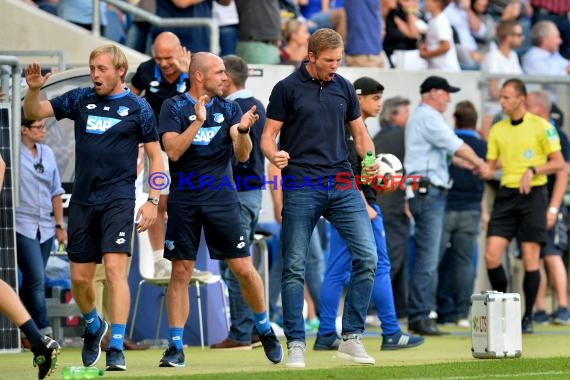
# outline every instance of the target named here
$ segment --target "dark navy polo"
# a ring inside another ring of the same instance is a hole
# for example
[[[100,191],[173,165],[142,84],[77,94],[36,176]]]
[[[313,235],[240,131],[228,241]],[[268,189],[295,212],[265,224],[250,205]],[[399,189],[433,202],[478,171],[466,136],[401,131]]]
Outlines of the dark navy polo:
[[[271,93],[267,110],[267,118],[283,122],[280,135],[280,149],[288,152],[290,156],[289,164],[283,170],[283,176],[294,176],[297,182],[307,178],[315,182],[324,177],[334,176],[340,172],[352,173],[346,143],[346,123],[357,119],[360,115],[360,108],[354,88],[348,80],[336,73],[331,81],[322,82],[312,78],[307,71],[305,62],[298,70],[276,84]]]
[[[169,161],[169,165],[171,178],[169,202],[202,205],[214,205],[238,203],[238,199],[234,182],[231,163],[233,152],[233,145],[230,133],[231,126],[240,122],[242,112],[238,104],[233,101],[227,101],[219,97],[214,97],[206,105],[207,116],[204,123],[195,136],[190,146],[177,161]],[[197,101],[189,96],[189,92],[166,100],[163,104],[159,119],[159,132],[161,136],[167,132],[183,133],[196,118],[194,108]]]
[[[260,141],[266,119],[265,107],[259,100],[253,97],[237,98],[234,101],[238,103],[243,113],[246,112],[254,105],[256,105],[256,112],[260,118],[253,124],[250,130],[250,137],[252,141],[252,149],[249,160],[240,163],[234,156],[233,161],[233,173],[238,191],[245,191],[257,189],[261,189],[264,184],[263,178],[265,159],[260,148]]]
[[[484,190],[484,181],[471,171],[452,164],[449,169],[450,177],[454,183],[448,191],[446,209],[452,211],[481,210],[481,201]],[[454,132],[459,137],[468,145],[469,145],[480,158],[485,159],[487,151],[487,145],[479,136],[475,130],[459,129]]]
[[[135,199],[135,184],[139,142],[145,143],[158,141],[158,136],[155,119],[152,109],[146,101],[127,90],[120,94],[102,97],[96,94],[93,88],[79,88],[67,92],[50,101],[57,120],[67,118],[74,121],[75,144],[75,177],[71,201],[78,204],[93,205],[104,204],[117,199]]]
[[[153,109],[157,119],[160,113],[162,103],[167,99],[177,95],[182,94],[188,91],[190,87],[190,83],[187,73],[181,73],[175,82],[171,83],[164,79],[158,66],[153,58],[139,65],[136,72],[130,81],[137,90],[145,90],[144,97]]]

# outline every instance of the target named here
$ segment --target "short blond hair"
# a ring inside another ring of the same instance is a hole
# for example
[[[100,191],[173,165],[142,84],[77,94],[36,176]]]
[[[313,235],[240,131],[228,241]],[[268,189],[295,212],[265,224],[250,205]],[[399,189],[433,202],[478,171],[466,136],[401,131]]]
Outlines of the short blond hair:
[[[128,61],[124,53],[118,46],[111,44],[106,44],[98,47],[93,50],[90,54],[89,61],[102,54],[108,54],[111,56],[113,65],[117,70],[121,68],[125,69],[123,74],[120,79],[124,82],[128,69]]]

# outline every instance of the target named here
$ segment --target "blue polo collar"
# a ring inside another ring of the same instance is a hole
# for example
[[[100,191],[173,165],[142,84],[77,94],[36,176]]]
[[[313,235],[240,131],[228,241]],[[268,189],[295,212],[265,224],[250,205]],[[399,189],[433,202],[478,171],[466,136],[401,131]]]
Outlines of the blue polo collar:
[[[185,92],[185,91],[189,89],[186,87],[186,81],[188,78],[188,74],[183,72],[179,75],[179,76],[177,80],[176,87],[178,92],[181,93]],[[163,77],[162,76],[159,66],[155,63],[154,70],[154,76],[156,80],[160,83],[161,82]]]

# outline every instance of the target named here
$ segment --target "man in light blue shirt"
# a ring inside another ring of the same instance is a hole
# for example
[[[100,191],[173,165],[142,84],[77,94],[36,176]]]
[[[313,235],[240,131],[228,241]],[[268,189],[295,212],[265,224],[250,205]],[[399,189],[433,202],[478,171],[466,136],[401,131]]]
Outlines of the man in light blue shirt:
[[[537,75],[553,75],[564,76],[570,73],[570,61],[564,58],[559,52],[559,48],[562,43],[559,31],[554,23],[550,21],[540,21],[534,25],[531,31],[531,38],[533,46],[522,58],[522,66],[523,70],[526,74]]]
[[[418,186],[410,187],[406,192],[410,209],[415,222],[415,258],[410,282],[408,312],[409,330],[421,335],[430,335],[437,336],[443,334],[429,317],[430,310],[435,307],[435,290],[437,286],[437,272],[440,240],[444,216],[447,190],[451,187],[448,164],[451,157],[457,156],[463,159],[464,166],[475,170],[481,175],[488,172],[487,164],[466,144],[458,137],[446,123],[442,115],[450,102],[450,93],[459,92],[459,88],[449,85],[446,79],[431,75],[420,85],[421,103],[408,120],[405,131],[405,155],[404,165],[407,176],[418,175],[422,177]]]
[[[46,130],[44,120],[28,120],[22,118],[20,154],[20,204],[15,210],[17,254],[18,266],[22,274],[22,282],[20,290],[20,298],[42,334],[51,336],[53,332],[49,322],[45,294],[45,269],[54,241],[54,237],[61,243],[67,242],[67,236],[63,220],[63,211],[61,194],[65,193],[62,187],[54,153],[48,146],[40,143],[45,137]]]

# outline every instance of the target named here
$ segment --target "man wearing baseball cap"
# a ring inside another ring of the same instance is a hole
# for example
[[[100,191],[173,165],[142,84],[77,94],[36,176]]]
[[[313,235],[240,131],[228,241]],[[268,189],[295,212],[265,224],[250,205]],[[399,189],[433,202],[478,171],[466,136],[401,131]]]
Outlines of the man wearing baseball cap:
[[[446,110],[451,99],[450,93],[459,92],[459,88],[450,85],[446,79],[438,76],[429,76],[420,86],[421,102],[409,119],[405,131],[405,155],[404,165],[407,175],[421,176],[418,186],[409,187],[406,192],[410,209],[415,221],[415,259],[410,282],[408,313],[409,330],[419,334],[437,336],[443,334],[429,317],[430,311],[436,308],[435,295],[437,287],[437,274],[440,239],[443,224],[447,191],[451,186],[448,168],[449,157],[457,156],[463,159],[481,176],[487,176],[488,166],[471,148],[460,139],[446,123],[442,115]]]
[[[401,331],[396,315],[390,277],[390,261],[387,251],[382,214],[376,202],[376,191],[370,185],[361,185],[361,192],[366,201],[366,208],[371,221],[378,260],[374,280],[374,284],[371,297],[376,307],[377,315],[381,322],[383,340],[381,350],[393,350],[417,346],[425,342],[422,337],[406,334]],[[314,346],[314,350],[336,350],[341,341],[336,332],[335,322],[344,282],[350,275],[352,257],[345,242],[335,227],[331,225],[330,253],[320,295],[320,323],[317,338]],[[379,82],[369,77],[362,77],[353,82],[358,97],[362,118],[375,117],[380,113],[382,95],[384,88]],[[354,173],[360,173],[362,169],[361,162],[362,158],[358,156],[352,136],[347,134],[347,145],[350,162]]]

